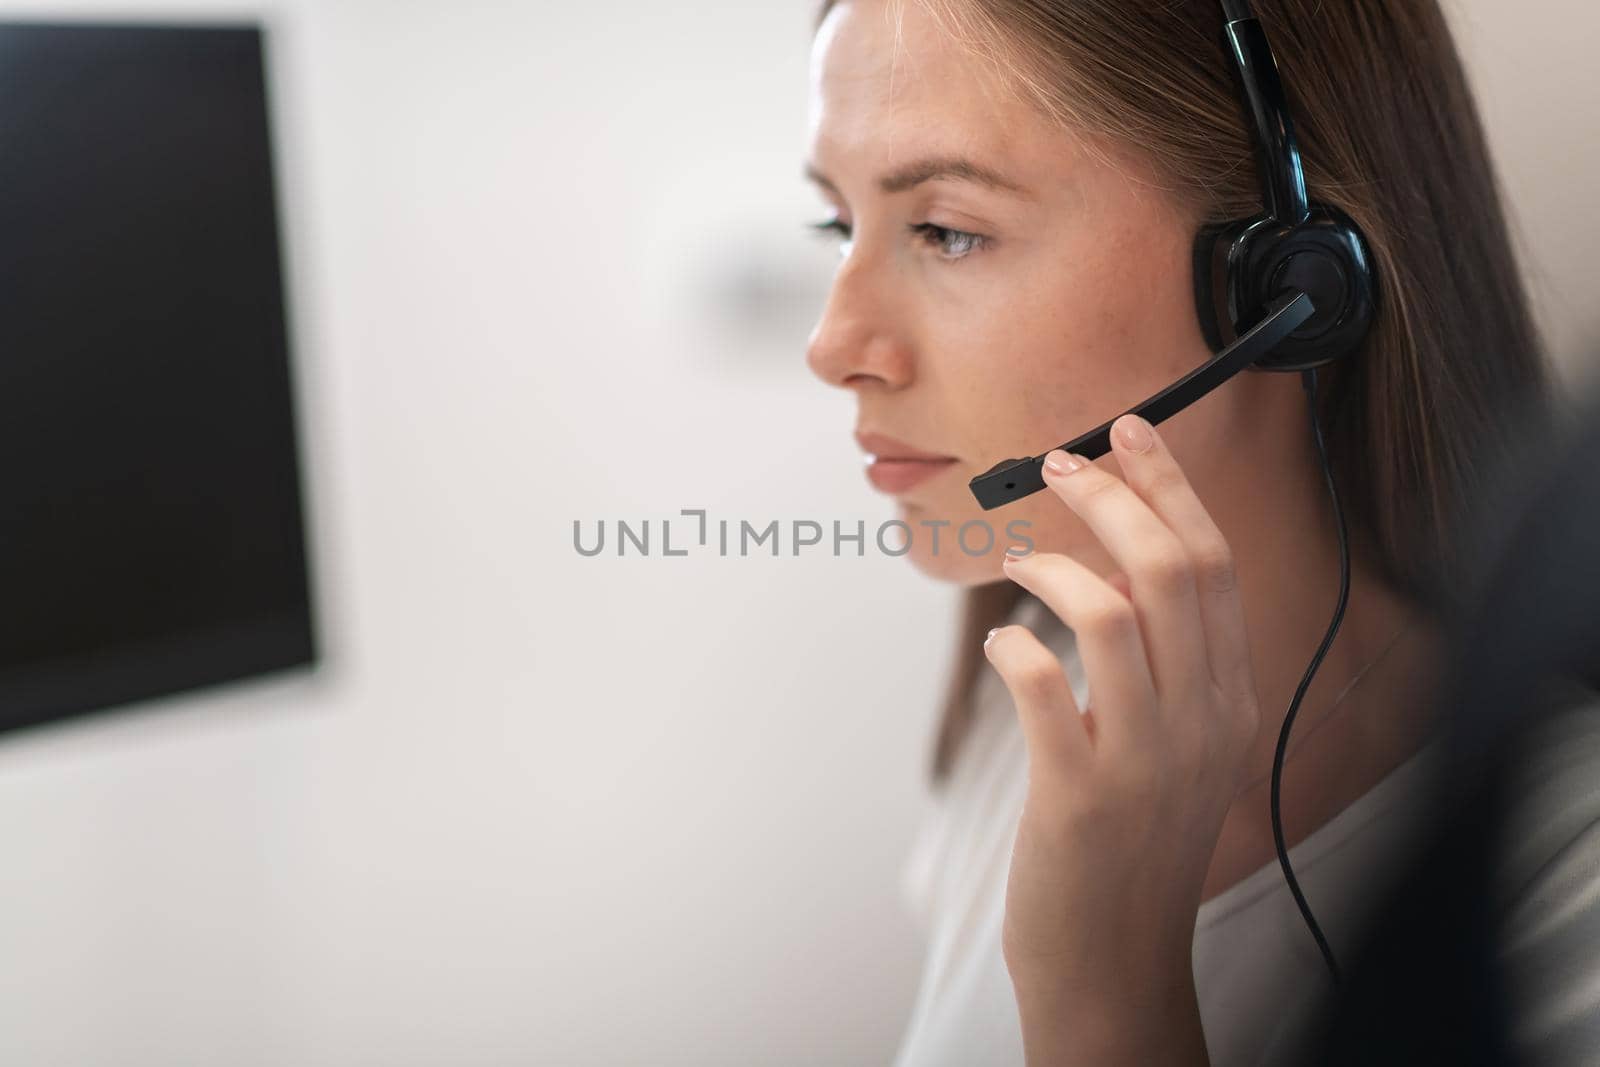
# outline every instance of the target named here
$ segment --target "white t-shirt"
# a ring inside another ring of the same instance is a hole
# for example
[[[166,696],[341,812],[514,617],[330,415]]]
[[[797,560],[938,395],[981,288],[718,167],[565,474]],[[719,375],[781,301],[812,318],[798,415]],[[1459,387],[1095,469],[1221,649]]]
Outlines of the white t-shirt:
[[[904,868],[902,891],[928,943],[921,983],[894,1067],[1025,1067],[1020,1024],[1001,945],[1006,880],[1026,783],[1026,751],[1012,700],[991,668],[979,677],[974,721],[944,789],[930,795],[926,815]],[[1553,719],[1524,771],[1526,784],[1498,877],[1511,910],[1504,951],[1520,999],[1515,1019],[1519,1048],[1550,1064],[1600,1063],[1600,707],[1600,701]],[[1262,1067],[1290,1063],[1309,1020],[1332,990],[1323,960],[1296,908],[1275,859],[1201,906],[1197,916],[1193,961],[1202,1022],[1212,1067]],[[1433,741],[1289,852],[1297,878],[1338,958],[1349,960],[1383,883],[1423,825],[1425,792],[1441,754]],[[1086,679],[1071,631],[1036,598],[1026,595],[1009,620],[1025,625],[1060,656],[1079,706],[1086,700]]]

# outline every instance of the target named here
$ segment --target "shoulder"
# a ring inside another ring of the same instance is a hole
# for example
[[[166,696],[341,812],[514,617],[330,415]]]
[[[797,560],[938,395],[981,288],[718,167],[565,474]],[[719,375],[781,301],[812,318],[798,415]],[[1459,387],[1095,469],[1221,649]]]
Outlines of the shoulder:
[[[1501,839],[1498,888],[1505,906],[1500,940],[1513,1003],[1514,1041],[1531,1062],[1556,1065],[1593,1063],[1600,1048],[1600,692],[1575,690],[1573,700],[1530,731],[1519,749],[1507,824]]]
[[[1520,746],[1512,778],[1511,805],[1501,848],[1500,889],[1513,900],[1525,900],[1549,880],[1552,864],[1586,855],[1600,859],[1600,744],[1600,691],[1574,687],[1571,698],[1527,733]]]

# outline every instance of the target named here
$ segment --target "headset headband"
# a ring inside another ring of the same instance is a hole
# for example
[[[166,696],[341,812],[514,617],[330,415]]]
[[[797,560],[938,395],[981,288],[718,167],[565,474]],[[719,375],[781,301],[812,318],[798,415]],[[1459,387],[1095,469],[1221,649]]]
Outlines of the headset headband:
[[[1293,227],[1305,221],[1309,214],[1308,198],[1299,152],[1276,64],[1264,32],[1246,0],[1221,0],[1225,23],[1225,35],[1241,81],[1243,95],[1255,127],[1263,200],[1269,214],[1281,225]]]

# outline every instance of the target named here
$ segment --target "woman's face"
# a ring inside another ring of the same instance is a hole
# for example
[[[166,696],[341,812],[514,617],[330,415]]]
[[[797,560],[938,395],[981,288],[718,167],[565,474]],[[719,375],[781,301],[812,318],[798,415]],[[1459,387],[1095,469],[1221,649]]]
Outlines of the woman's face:
[[[1048,489],[987,514],[974,501],[967,482],[1002,459],[1039,454],[1118,414],[1208,359],[1193,305],[1190,248],[1196,222],[1128,162],[1115,169],[1091,158],[1082,142],[1002,90],[995,76],[949,39],[918,3],[848,0],[834,7],[817,34],[812,55],[809,169],[841,225],[841,263],[808,349],[808,364],[823,381],[853,390],[858,398],[857,434],[890,437],[899,444],[871,440],[863,450],[874,455],[935,454],[945,462],[878,460],[868,470],[912,528],[910,557],[928,574],[968,585],[997,580],[1012,521],[1041,549],[1070,552],[1104,574],[1109,560],[1086,526]],[[1209,398],[1161,427],[1182,462],[1185,438],[1204,456],[1202,438],[1217,441],[1230,405]],[[994,529],[993,550],[974,556],[987,539],[978,526],[958,545],[956,531],[976,519]]]

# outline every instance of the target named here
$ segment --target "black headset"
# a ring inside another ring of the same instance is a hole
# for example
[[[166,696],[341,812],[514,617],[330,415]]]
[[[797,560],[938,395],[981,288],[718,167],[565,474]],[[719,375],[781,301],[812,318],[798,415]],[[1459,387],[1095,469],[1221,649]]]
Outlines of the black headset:
[[[1260,23],[1251,15],[1248,0],[1222,0],[1227,44],[1239,74],[1243,96],[1255,132],[1264,211],[1259,216],[1203,227],[1195,242],[1194,276],[1197,308],[1207,341],[1215,349],[1237,342],[1239,324],[1254,324],[1278,295],[1299,291],[1308,295],[1313,305],[1311,316],[1251,364],[1254,370],[1300,371],[1326,365],[1354,351],[1368,333],[1374,312],[1375,280],[1366,243],[1355,223],[1336,207],[1309,203],[1297,144],[1273,54]]]
[[[1367,244],[1356,224],[1338,208],[1309,202],[1300,156],[1277,66],[1264,31],[1245,0],[1221,0],[1226,48],[1233,60],[1248,121],[1254,131],[1264,210],[1258,215],[1203,227],[1194,242],[1194,290],[1200,323],[1214,358],[1129,411],[1157,424],[1208,394],[1243,369],[1300,372],[1309,400],[1312,429],[1337,520],[1341,565],[1340,593],[1334,617],[1291,702],[1279,734],[1271,782],[1271,819],[1277,855],[1289,889],[1336,982],[1340,976],[1335,958],[1298,884],[1288,858],[1280,810],[1281,776],[1289,735],[1299,704],[1341,623],[1349,595],[1349,556],[1346,526],[1318,418],[1316,369],[1355,354],[1370,331],[1379,292]],[[985,511],[997,508],[1043,489],[1043,454],[1003,461],[970,481],[969,488]],[[1110,451],[1110,428],[1120,415],[1058,447],[1092,460]]]

